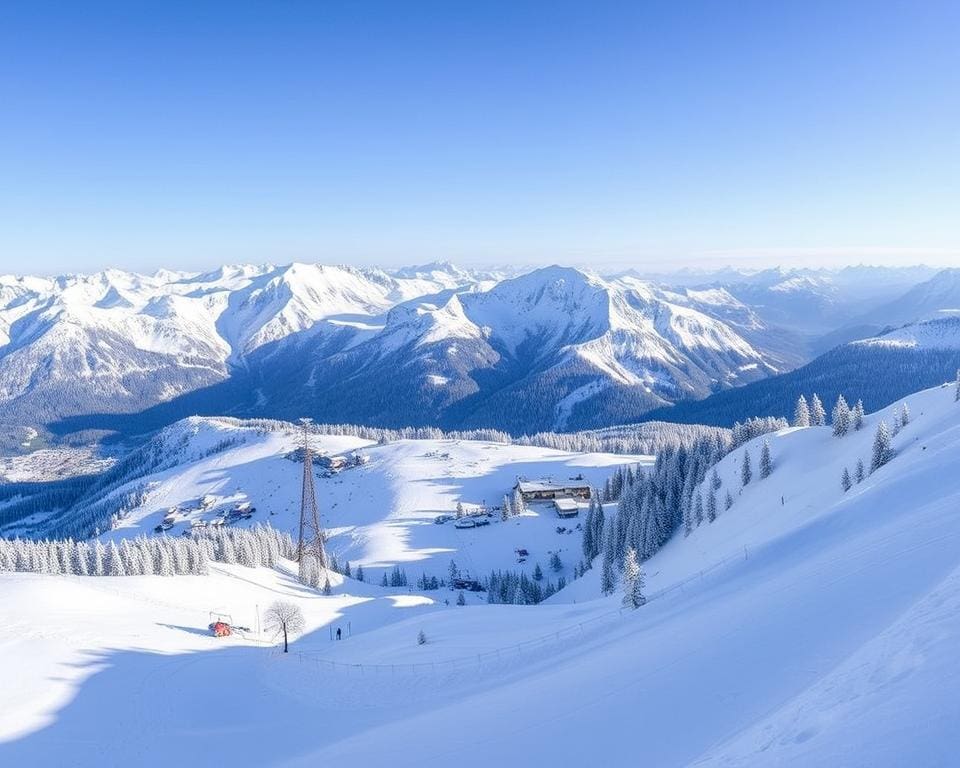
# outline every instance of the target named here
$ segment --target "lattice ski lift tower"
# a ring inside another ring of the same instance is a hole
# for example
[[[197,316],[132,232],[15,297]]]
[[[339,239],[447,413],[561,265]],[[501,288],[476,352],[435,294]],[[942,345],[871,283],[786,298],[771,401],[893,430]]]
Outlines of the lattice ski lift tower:
[[[326,538],[320,525],[314,484],[313,459],[309,441],[309,428],[311,423],[310,419],[300,419],[303,430],[303,450],[304,466],[297,552],[300,579],[305,582],[309,580],[318,582],[322,572],[328,566],[324,543]]]

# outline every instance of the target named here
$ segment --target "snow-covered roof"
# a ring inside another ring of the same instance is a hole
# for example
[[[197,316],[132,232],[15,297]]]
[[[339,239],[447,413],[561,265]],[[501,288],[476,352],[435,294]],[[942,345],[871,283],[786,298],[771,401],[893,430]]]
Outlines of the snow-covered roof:
[[[576,511],[580,508],[578,504],[573,498],[559,498],[554,500],[554,504],[559,511]]]
[[[582,481],[571,481],[564,483],[559,483],[547,480],[542,480],[530,481],[522,480],[517,483],[517,487],[521,493],[527,493],[557,491],[569,489],[589,489],[589,484]]]

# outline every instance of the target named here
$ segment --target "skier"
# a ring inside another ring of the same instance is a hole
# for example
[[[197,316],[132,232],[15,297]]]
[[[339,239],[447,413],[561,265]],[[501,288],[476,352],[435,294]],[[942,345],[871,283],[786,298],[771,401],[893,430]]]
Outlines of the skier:
[[[336,639],[339,641],[341,638],[341,629],[342,628],[338,627],[336,633]]]

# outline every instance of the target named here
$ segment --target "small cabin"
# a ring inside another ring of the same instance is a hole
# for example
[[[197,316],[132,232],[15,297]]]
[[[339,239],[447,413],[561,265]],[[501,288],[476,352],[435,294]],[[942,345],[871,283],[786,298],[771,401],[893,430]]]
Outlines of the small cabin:
[[[579,512],[579,506],[576,500],[572,498],[559,498],[554,500],[554,505],[556,509],[557,513],[560,518],[569,518],[578,516]]]
[[[570,481],[566,483],[558,483],[547,480],[538,480],[534,481],[520,480],[514,488],[525,502],[544,500],[552,500],[560,498],[582,499],[586,500],[590,499],[591,493],[590,487],[587,483],[578,481]]]

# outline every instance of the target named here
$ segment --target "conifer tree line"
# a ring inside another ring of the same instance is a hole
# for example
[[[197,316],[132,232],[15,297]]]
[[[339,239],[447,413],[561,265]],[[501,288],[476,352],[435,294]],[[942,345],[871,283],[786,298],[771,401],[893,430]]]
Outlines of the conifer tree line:
[[[715,469],[710,475],[704,490],[697,490],[707,478],[711,468],[733,450],[756,437],[788,427],[786,420],[777,418],[758,418],[735,424],[729,437],[717,435],[698,440],[689,445],[662,451],[649,471],[632,467],[620,467],[606,482],[602,494],[594,490],[583,524],[583,560],[576,568],[576,574],[589,569],[596,557],[602,555],[601,590],[604,594],[612,594],[629,565],[630,577],[624,580],[625,595],[637,602],[642,592],[642,574],[633,573],[630,557],[639,564],[652,557],[681,526],[687,536],[696,526],[714,521],[720,513],[722,482]],[[761,453],[760,472],[762,479],[770,475],[774,466],[769,444],[765,442]],[[600,501],[617,502],[617,515],[607,515]],[[725,511],[733,505],[733,497],[727,489],[722,500]],[[743,469],[752,477],[749,455],[745,448]]]
[[[267,525],[259,525],[249,529],[223,529],[186,537],[139,537],[105,544],[99,540],[91,542],[68,539],[42,540],[20,539],[0,539],[0,571],[9,571],[86,576],[173,575],[205,575],[210,561],[254,567],[274,567],[279,559],[295,557],[295,547],[290,536]]]
[[[534,605],[547,599],[566,586],[566,580],[561,576],[556,584],[552,581],[534,577],[530,577],[523,573],[498,570],[492,572],[484,582],[487,593],[487,603],[494,604]]]
[[[348,424],[317,424],[310,427],[315,435],[353,436],[382,444],[403,440],[465,440],[493,442],[508,445],[541,447],[574,452],[597,452],[654,455],[666,449],[687,445],[703,438],[730,434],[728,429],[696,424],[679,424],[668,422],[646,422],[638,424],[564,433],[544,432],[518,436],[499,429],[482,429],[446,431],[436,427],[407,427],[395,429]],[[287,421],[220,419],[240,427],[254,424],[262,428],[268,426],[273,431],[289,431],[293,428]]]

